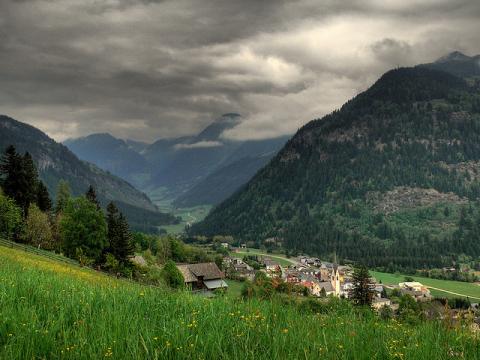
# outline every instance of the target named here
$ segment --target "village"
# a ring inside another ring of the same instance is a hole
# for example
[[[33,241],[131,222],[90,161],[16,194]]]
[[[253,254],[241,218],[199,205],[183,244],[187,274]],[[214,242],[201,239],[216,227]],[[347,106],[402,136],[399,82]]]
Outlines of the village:
[[[279,279],[300,289],[299,294],[320,298],[331,297],[349,298],[353,285],[352,277],[353,267],[348,265],[340,265],[334,262],[327,262],[314,257],[300,256],[288,259],[290,264],[281,264],[273,256],[253,254],[244,256],[246,250],[238,248],[229,248],[231,254],[223,257],[222,267],[223,271],[214,263],[188,264],[177,264],[178,269],[184,277],[185,285],[193,291],[213,295],[214,291],[221,289],[228,290],[227,279],[239,281],[253,281],[258,273],[263,273],[269,278]],[[409,295],[418,302],[428,301],[432,299],[432,295],[427,287],[417,281],[407,281],[401,282],[396,285],[384,285],[371,276],[369,285],[374,295],[372,301],[372,307],[377,310],[385,306],[396,310],[398,304],[392,303],[387,294],[387,290],[402,295]]]

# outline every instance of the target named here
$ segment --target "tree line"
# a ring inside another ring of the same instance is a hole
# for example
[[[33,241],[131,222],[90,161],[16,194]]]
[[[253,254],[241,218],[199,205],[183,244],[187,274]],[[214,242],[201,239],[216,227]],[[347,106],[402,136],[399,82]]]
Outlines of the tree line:
[[[133,238],[127,220],[112,201],[108,206],[105,214],[97,199],[95,191],[92,185],[83,196],[73,197],[67,182],[61,180],[58,184],[55,205],[52,201],[45,185],[38,177],[38,172],[30,154],[18,154],[13,144],[6,149],[1,158],[0,165],[0,236],[7,239],[32,245],[41,248],[60,252],[69,257],[77,260],[83,265],[95,265],[118,273],[127,274],[131,271],[130,257],[134,254]]]

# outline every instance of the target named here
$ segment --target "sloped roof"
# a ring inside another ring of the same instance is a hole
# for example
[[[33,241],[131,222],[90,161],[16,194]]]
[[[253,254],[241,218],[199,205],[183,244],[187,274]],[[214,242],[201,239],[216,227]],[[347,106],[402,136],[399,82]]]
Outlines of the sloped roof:
[[[212,262],[208,263],[186,264],[177,264],[178,269],[182,274],[186,283],[195,282],[198,280],[198,277],[203,277],[203,280],[209,280],[220,279],[224,277],[224,273],[220,270],[216,264]]]
[[[217,280],[208,280],[204,282],[205,285],[208,289],[213,290],[219,288],[228,288],[228,284],[224,281],[220,279],[215,279]]]
[[[216,264],[212,262],[208,263],[189,264],[187,265],[189,270],[197,277],[203,276],[204,280],[216,279],[223,278],[224,274],[220,270]]]
[[[324,288],[326,292],[330,292],[334,291],[333,287],[331,283],[332,282],[320,282],[319,284],[320,288]]]
[[[197,279],[194,274],[190,271],[189,266],[189,264],[186,264],[182,265],[177,265],[178,270],[182,273],[185,282],[188,283],[197,281]]]

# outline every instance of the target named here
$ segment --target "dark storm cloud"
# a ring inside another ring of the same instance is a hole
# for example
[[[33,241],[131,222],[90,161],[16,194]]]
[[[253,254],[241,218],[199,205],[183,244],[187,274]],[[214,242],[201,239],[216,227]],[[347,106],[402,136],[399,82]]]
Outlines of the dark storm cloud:
[[[261,138],[290,133],[303,124],[332,110],[356,93],[364,89],[388,68],[431,61],[449,51],[460,50],[472,55],[480,51],[478,43],[480,4],[477,0],[413,0],[391,1],[387,0],[311,1],[248,0],[238,1],[212,0],[102,0],[2,0],[0,8],[0,111],[39,127],[57,139],[107,131],[119,136],[145,140],[189,134],[197,131],[224,112],[240,112],[246,121],[223,135],[232,138]]]

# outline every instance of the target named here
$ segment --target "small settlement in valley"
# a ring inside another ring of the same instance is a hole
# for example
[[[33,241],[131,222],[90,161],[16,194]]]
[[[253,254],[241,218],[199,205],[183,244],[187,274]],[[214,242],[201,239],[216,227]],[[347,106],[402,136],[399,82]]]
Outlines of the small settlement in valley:
[[[331,296],[348,298],[353,285],[352,280],[353,267],[323,261],[319,259],[305,256],[290,258],[291,264],[287,266],[283,266],[273,257],[266,255],[257,255],[253,254],[240,258],[233,256],[224,256],[223,265],[227,278],[239,280],[245,279],[253,280],[257,272],[263,272],[269,277],[277,277],[288,283],[307,289],[309,295],[317,297]],[[377,310],[384,306],[397,307],[385,296],[387,288],[391,290],[396,289],[401,294],[411,295],[417,301],[425,301],[431,299],[430,291],[419,282],[402,282],[395,286],[387,286],[378,282],[372,276],[371,281],[371,288],[375,294],[371,305]],[[233,249],[234,252],[239,250]]]

